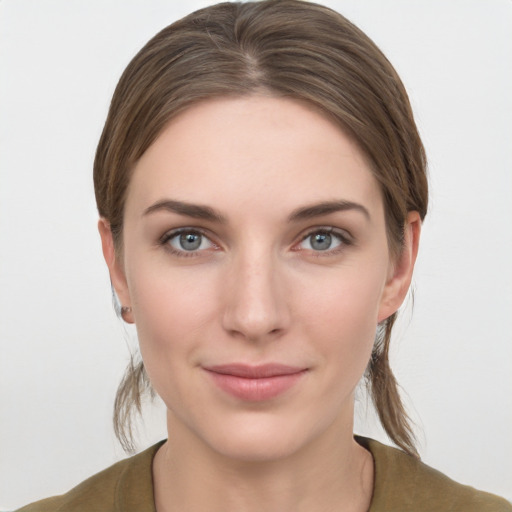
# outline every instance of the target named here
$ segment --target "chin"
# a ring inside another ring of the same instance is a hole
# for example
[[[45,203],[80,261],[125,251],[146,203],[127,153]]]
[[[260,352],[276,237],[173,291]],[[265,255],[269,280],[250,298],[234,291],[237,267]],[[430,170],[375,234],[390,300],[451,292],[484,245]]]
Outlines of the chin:
[[[211,446],[218,454],[224,457],[242,462],[268,462],[285,459],[297,453],[306,444],[306,440],[298,439],[293,435],[282,432],[278,434],[274,432],[260,430],[258,433],[249,432],[245,433],[241,432],[223,439]]]
[[[291,418],[280,418],[278,414],[255,412],[250,413],[246,412],[230,422],[223,421],[223,428],[216,428],[212,423],[210,432],[202,432],[202,439],[212,451],[224,457],[242,462],[268,462],[286,459],[306,449],[320,435],[320,431],[316,431],[319,426],[314,424]]]

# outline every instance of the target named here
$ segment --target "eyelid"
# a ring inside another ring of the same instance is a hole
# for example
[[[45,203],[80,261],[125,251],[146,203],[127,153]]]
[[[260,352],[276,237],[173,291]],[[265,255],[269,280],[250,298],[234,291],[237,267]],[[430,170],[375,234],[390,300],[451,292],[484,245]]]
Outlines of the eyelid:
[[[344,240],[349,243],[353,242],[353,236],[346,229],[338,228],[333,226],[325,225],[321,225],[319,226],[315,226],[308,228],[305,232],[301,237],[301,240],[303,240],[312,234],[316,233],[321,232],[332,234],[334,234],[338,236]]]
[[[292,250],[299,252],[300,251],[308,251],[317,256],[328,256],[342,251],[355,243],[353,236],[346,230],[332,226],[315,226],[310,228],[300,236],[300,240],[293,245]],[[298,247],[297,246],[312,235],[318,233],[327,233],[335,236],[339,238],[341,242],[341,244],[333,249],[328,249],[324,251],[312,251]]]
[[[347,230],[328,225],[312,226],[301,234],[299,240],[293,244],[291,250],[298,252],[302,251],[306,251],[310,252],[316,256],[328,256],[342,251],[355,243],[353,236]],[[188,257],[198,256],[210,251],[211,248],[192,251],[179,250],[171,246],[168,241],[183,233],[197,233],[206,238],[212,245],[214,250],[221,248],[220,244],[216,243],[213,238],[214,238],[207,229],[191,226],[184,226],[166,231],[158,240],[158,245],[165,246],[166,250],[177,256]],[[314,251],[298,247],[299,244],[315,233],[329,233],[339,238],[341,244],[333,249],[328,249],[324,251]]]
[[[212,240],[212,236],[204,229],[191,226],[186,226],[172,229],[164,233],[158,240],[158,245],[164,246],[166,250],[175,255],[181,257],[191,257],[198,256],[208,251],[212,248],[193,251],[178,250],[168,243],[170,240],[184,233],[196,233],[206,238],[212,245],[214,249],[218,249],[221,246]]]

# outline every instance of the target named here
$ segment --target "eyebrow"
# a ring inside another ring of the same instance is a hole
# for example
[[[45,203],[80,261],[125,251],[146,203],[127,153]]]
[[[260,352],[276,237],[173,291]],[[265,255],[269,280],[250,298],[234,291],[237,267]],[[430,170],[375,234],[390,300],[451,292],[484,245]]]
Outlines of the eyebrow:
[[[144,210],[143,215],[147,215],[159,211],[167,211],[194,218],[223,224],[227,223],[226,218],[212,208],[207,206],[194,204],[175,200],[161,200]]]
[[[305,220],[342,211],[347,211],[354,210],[360,212],[369,220],[371,219],[368,209],[359,203],[343,200],[336,201],[328,201],[299,208],[293,211],[288,218],[288,222],[294,222],[302,220]]]
[[[193,204],[181,201],[166,199],[157,202],[144,210],[143,216],[160,211],[167,211],[194,218],[223,224],[227,224],[227,218],[209,206]],[[361,212],[370,221],[370,216],[369,212],[362,204],[344,200],[327,201],[298,208],[291,213],[288,218],[288,222],[296,222],[343,211],[355,210]]]

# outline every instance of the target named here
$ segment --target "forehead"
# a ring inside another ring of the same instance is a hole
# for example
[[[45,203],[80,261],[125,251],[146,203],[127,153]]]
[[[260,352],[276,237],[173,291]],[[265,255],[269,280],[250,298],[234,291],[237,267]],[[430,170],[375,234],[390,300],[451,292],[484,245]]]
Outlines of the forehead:
[[[352,139],[330,120],[306,104],[291,99],[257,96],[209,100],[195,105],[173,119],[136,164],[129,188],[126,208],[140,210],[168,196],[182,200],[242,209],[249,206],[264,208],[280,206],[283,211],[295,208],[299,203],[336,199],[343,199],[368,203],[380,202],[379,187],[364,156]]]

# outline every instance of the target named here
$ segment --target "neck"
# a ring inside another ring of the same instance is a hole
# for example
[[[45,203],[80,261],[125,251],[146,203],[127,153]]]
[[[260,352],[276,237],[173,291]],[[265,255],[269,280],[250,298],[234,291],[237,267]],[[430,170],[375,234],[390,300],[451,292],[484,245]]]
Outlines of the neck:
[[[359,512],[368,510],[373,488],[373,463],[371,454],[353,440],[352,430],[334,428],[320,439],[315,440],[291,455],[277,459],[253,461],[234,459],[214,451],[208,446],[202,445],[195,436],[174,421],[172,416],[168,418],[170,438],[159,450],[154,458],[153,469],[156,507],[158,512],[174,512],[180,510],[222,512],[248,512],[265,510],[269,512],[302,512],[340,510]]]

